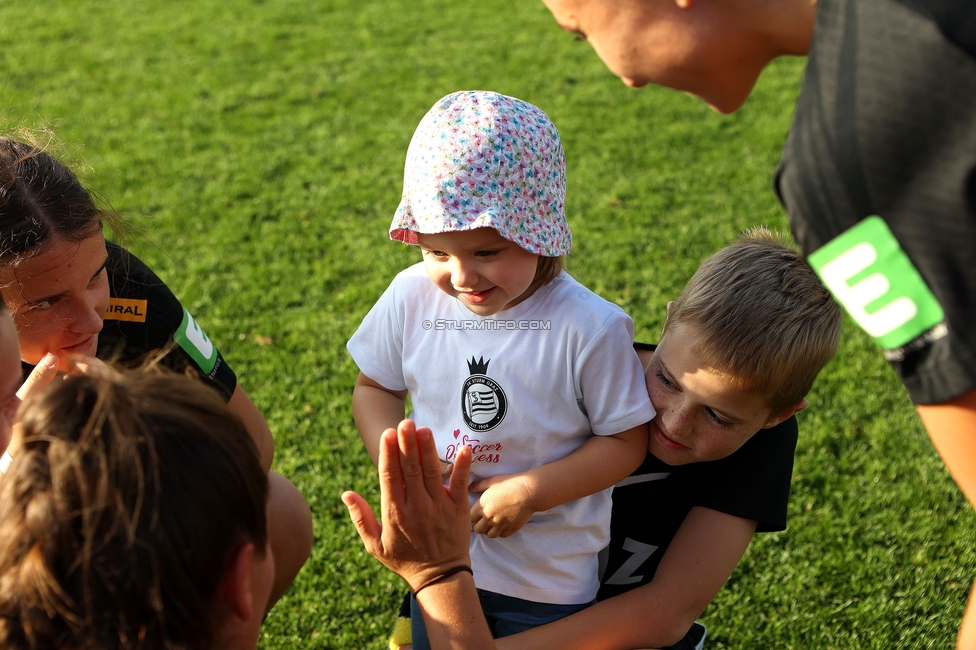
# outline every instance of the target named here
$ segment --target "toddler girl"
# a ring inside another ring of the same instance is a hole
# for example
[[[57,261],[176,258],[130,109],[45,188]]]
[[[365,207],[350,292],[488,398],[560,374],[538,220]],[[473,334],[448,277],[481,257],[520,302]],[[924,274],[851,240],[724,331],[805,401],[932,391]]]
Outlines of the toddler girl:
[[[472,567],[485,612],[497,636],[504,636],[560,618],[591,604],[597,591],[597,553],[609,542],[610,486],[629,475],[646,457],[647,423],[655,413],[646,393],[641,366],[632,347],[633,323],[620,308],[598,297],[562,270],[562,257],[571,251],[571,235],[564,216],[565,164],[558,132],[540,108],[494,92],[468,91],[445,96],[426,114],[413,137],[406,158],[403,195],[389,231],[392,239],[420,246],[424,261],[398,274],[347,345],[360,370],[352,402],[356,424],[375,464],[381,433],[401,421],[409,393],[416,422],[433,430],[441,459],[450,462],[462,444],[472,447],[472,477],[484,491],[472,497]],[[414,647],[426,647],[420,614],[414,617]]]

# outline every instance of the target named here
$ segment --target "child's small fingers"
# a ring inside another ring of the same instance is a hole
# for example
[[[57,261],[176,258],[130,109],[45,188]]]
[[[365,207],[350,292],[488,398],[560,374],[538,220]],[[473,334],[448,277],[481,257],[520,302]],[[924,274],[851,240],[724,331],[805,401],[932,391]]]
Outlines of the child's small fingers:
[[[488,519],[482,518],[475,522],[472,526],[472,532],[479,534],[485,534],[492,529],[491,523]]]

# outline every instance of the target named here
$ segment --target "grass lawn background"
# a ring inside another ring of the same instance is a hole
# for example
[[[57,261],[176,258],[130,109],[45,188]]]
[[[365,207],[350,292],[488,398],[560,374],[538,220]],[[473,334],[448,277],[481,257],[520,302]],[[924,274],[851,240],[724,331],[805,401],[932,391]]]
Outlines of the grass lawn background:
[[[547,112],[564,137],[569,178],[567,208],[576,243],[567,267],[578,279],[633,315],[639,340],[656,341],[667,301],[675,297],[698,263],[747,227],[763,224],[785,231],[788,225],[769,185],[799,88],[802,60],[781,61],[766,71],[748,104],[734,116],[719,116],[691,97],[660,89],[629,90],[607,72],[589,47],[559,30],[540,2],[512,0],[461,3],[438,0],[90,1],[22,1],[0,4],[0,126],[7,132],[23,127],[53,129],[65,159],[138,230],[126,243],[166,280],[225,355],[276,434],[276,468],[297,483],[314,511],[316,541],[312,557],[289,593],[270,614],[262,633],[261,648],[382,648],[404,585],[365,553],[338,497],[343,489],[356,489],[377,503],[374,472],[351,421],[350,393],[357,372],[343,345],[395,273],[420,258],[414,251],[388,241],[386,230],[399,198],[405,149],[418,120],[439,97],[459,89],[492,89],[530,101]],[[704,615],[712,648],[949,648],[976,568],[974,515],[950,480],[919,424],[907,397],[873,344],[847,321],[841,351],[821,376],[802,416],[788,532],[759,536],[728,583]]]

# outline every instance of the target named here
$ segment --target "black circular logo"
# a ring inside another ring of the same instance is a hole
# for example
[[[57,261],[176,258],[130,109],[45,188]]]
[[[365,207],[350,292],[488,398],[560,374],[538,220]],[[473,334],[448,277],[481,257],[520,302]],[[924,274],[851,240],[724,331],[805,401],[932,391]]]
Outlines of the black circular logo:
[[[485,375],[472,375],[465,380],[462,387],[461,396],[462,414],[466,425],[473,431],[481,432],[490,430],[498,426],[503,420],[507,412],[507,399],[503,390],[495,381]]]

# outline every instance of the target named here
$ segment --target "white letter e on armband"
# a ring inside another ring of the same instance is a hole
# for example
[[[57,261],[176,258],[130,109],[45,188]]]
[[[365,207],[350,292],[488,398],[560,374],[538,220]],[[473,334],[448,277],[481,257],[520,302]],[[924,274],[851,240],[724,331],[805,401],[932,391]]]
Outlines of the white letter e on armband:
[[[863,220],[810,255],[808,260],[823,282],[856,323],[884,348],[890,350],[905,345],[943,321],[945,312],[886,224],[880,217],[872,216]]]

